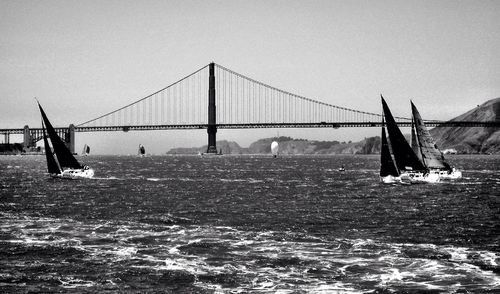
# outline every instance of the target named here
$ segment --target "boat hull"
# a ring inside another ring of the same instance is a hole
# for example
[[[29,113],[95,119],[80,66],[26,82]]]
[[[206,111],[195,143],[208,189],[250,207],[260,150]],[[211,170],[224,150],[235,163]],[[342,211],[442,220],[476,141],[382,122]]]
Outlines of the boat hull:
[[[401,183],[401,178],[399,177],[397,177],[389,175],[388,176],[382,177],[380,177],[380,181],[385,184]]]
[[[411,172],[405,172],[400,175],[401,180],[403,181],[407,181],[411,183],[436,183],[440,182],[440,177],[438,174],[434,173]]]
[[[441,180],[454,180],[462,178],[462,172],[453,168],[452,171],[436,170],[431,170],[430,173],[433,174],[437,174]]]
[[[58,178],[69,179],[73,179],[92,178],[94,175],[94,170],[92,169],[65,169],[62,173],[54,175],[54,177]]]

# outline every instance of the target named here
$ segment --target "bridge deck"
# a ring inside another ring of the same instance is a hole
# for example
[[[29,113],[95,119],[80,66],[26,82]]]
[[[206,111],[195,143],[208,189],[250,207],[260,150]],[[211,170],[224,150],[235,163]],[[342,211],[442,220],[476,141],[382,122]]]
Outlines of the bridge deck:
[[[330,128],[353,127],[382,127],[382,122],[318,122],[316,123],[251,123],[229,124],[217,124],[217,129],[239,129],[262,128]],[[75,132],[86,132],[133,131],[160,130],[179,129],[204,129],[208,128],[208,124],[180,124],[170,125],[166,124],[164,125],[139,125],[117,126],[109,126],[75,127]],[[500,127],[500,121],[479,122],[475,121],[428,121],[424,123],[430,127]],[[0,134],[23,134],[25,128],[11,128],[9,129],[0,129]],[[398,122],[399,127],[409,127],[411,122]],[[30,128],[31,131],[41,131],[41,128]],[[69,128],[56,128],[57,131],[64,131]]]

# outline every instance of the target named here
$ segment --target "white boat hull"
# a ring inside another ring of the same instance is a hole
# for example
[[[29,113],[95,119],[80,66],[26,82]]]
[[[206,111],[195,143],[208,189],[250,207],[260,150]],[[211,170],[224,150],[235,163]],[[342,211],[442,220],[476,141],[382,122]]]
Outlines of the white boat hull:
[[[401,180],[403,181],[407,181],[411,183],[436,183],[440,182],[440,177],[438,174],[434,173],[411,172],[405,172],[400,175]]]
[[[55,177],[69,179],[89,178],[92,178],[94,175],[94,170],[92,169],[65,169],[62,173],[55,175]]]
[[[441,180],[454,180],[462,178],[462,172],[453,168],[452,171],[435,170],[431,170],[430,173],[433,174],[437,174]]]
[[[401,178],[399,177],[397,177],[389,175],[388,176],[382,177],[380,177],[381,182],[385,184],[401,183]]]

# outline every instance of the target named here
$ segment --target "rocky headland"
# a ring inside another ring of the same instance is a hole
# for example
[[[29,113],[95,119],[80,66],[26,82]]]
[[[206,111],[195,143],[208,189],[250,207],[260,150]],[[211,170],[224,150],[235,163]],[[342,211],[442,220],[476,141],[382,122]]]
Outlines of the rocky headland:
[[[437,127],[429,131],[435,140],[437,145],[441,149],[449,148],[457,150],[457,153],[474,154],[500,154],[500,128],[496,127]],[[452,119],[451,121],[500,121],[500,98],[496,98],[488,101],[465,113]]]

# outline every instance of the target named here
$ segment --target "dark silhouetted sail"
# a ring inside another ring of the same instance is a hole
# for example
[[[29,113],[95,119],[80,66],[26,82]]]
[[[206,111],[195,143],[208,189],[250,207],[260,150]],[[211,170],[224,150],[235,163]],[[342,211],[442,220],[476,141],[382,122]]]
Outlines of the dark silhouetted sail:
[[[145,147],[143,145],[139,145],[138,154],[141,155],[145,155]]]
[[[418,144],[417,137],[415,131],[414,121],[412,118],[411,125],[411,140],[410,144],[412,149],[419,159],[420,160],[422,161],[422,159],[420,151]]]
[[[424,165],[419,159],[408,143],[399,129],[385,101],[383,97],[381,96],[384,114],[386,120],[388,133],[390,142],[394,156],[397,168],[401,171],[404,170],[412,170],[423,171],[427,170]]]
[[[395,165],[391,155],[388,143],[386,136],[385,128],[382,124],[382,129],[381,152],[381,158],[380,175],[381,177],[392,176],[396,177],[400,175]]]
[[[427,168],[440,169],[444,169],[449,170],[451,169],[449,165],[445,160],[443,155],[436,145],[432,137],[426,127],[415,105],[411,101],[413,120],[415,124],[416,135],[419,149],[421,154],[421,157],[423,162]]]
[[[82,168],[82,167],[71,153],[59,136],[58,136],[46,115],[40,104],[38,104],[42,117],[44,123],[45,123],[48,135],[54,149],[54,153],[56,154],[59,165],[61,169],[66,168],[73,168],[78,169]]]
[[[48,142],[46,134],[45,128],[42,123],[43,133],[43,135],[45,151],[46,159],[47,161],[48,173],[53,174],[57,174],[61,173],[59,166],[58,166]]]
[[[84,155],[89,155],[90,153],[90,146],[89,146],[86,144],[85,143],[82,153]]]

